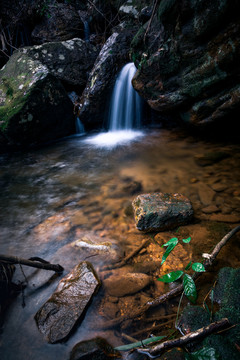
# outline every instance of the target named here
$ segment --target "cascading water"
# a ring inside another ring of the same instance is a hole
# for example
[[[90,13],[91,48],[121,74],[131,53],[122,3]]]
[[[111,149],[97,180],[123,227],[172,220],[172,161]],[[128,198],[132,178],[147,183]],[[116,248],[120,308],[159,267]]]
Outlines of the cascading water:
[[[143,132],[134,130],[140,127],[141,123],[142,105],[142,101],[139,95],[134,89],[132,85],[132,79],[137,69],[133,63],[128,63],[123,67],[116,80],[111,99],[109,110],[108,122],[109,124],[109,129],[107,133],[103,133],[85,140],[87,143],[91,143],[103,147],[109,147],[135,139],[135,138],[143,135]]]
[[[139,128],[141,123],[141,99],[137,92],[134,89],[131,82],[136,70],[134,63],[129,63],[124,66],[117,78],[114,88],[110,106],[109,119],[109,131],[126,130],[131,130],[134,128]]]
[[[89,42],[90,38],[90,32],[89,25],[87,20],[85,20],[83,21],[84,27],[84,33],[85,41],[88,42]]]

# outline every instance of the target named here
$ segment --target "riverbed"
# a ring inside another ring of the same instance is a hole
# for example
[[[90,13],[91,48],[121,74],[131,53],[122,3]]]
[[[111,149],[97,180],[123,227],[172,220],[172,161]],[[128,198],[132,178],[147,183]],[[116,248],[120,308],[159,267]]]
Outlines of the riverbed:
[[[0,253],[19,256],[25,258],[36,256],[51,262],[57,262],[65,268],[64,275],[87,256],[68,250],[71,243],[84,237],[96,237],[105,241],[110,239],[119,249],[119,257],[127,254],[140,244],[147,237],[136,229],[130,203],[140,193],[158,192],[181,193],[191,200],[194,211],[194,219],[187,227],[160,234],[167,241],[171,235],[189,235],[193,238],[189,253],[194,257],[201,257],[202,252],[210,252],[215,244],[226,231],[239,224],[240,216],[240,145],[200,140],[183,133],[160,129],[144,131],[142,135],[130,142],[115,146],[99,147],[92,143],[87,136],[67,138],[39,149],[0,156],[0,182],[1,186],[0,201]],[[107,339],[115,346],[123,344],[122,329],[95,330],[93,323],[114,318],[117,313],[104,308],[102,300],[106,295],[103,287],[89,307],[84,320],[66,343],[50,345],[44,341],[35,324],[34,315],[55,289],[60,278],[50,272],[23,267],[17,267],[14,277],[16,283],[24,282],[27,286],[23,293],[18,295],[8,306],[1,331],[0,346],[1,360],[67,359],[71,349],[77,342],[99,335]],[[236,267],[240,265],[239,237],[235,236],[234,240],[222,251],[217,270],[220,266],[231,266]],[[86,259],[92,263],[101,276],[101,269],[109,259],[94,257]],[[206,164],[203,154],[221,154],[227,155],[218,157]],[[145,293],[141,292],[141,301],[155,295],[148,288]]]

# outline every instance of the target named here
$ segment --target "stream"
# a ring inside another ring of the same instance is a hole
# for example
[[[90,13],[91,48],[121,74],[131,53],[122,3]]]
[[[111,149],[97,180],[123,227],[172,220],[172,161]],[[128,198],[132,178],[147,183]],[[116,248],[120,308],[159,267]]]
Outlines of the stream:
[[[59,263],[65,268],[64,275],[83,259],[87,256],[69,248],[71,243],[83,237],[96,237],[103,240],[111,239],[118,248],[120,256],[127,254],[139,245],[147,236],[136,230],[131,210],[131,201],[140,193],[157,192],[182,193],[191,200],[195,216],[193,222],[181,230],[179,234],[185,236],[185,232],[193,238],[189,252],[198,258],[204,252],[210,252],[216,242],[221,240],[217,235],[225,235],[225,229],[230,229],[240,223],[240,187],[239,183],[240,145],[198,140],[186,134],[162,129],[145,130],[142,135],[132,141],[112,147],[97,147],[89,136],[70,137],[38,149],[0,156],[0,253],[27,258],[37,256],[53,263]],[[100,335],[109,341],[114,347],[125,343],[121,335],[123,328],[104,330],[95,328],[94,324],[101,320],[114,318],[116,314],[108,305],[104,305],[105,291],[103,286],[94,298],[82,323],[66,343],[50,345],[44,341],[35,324],[34,315],[55,289],[59,280],[51,271],[16,266],[14,283],[28,280],[23,299],[21,292],[10,304],[6,312],[0,335],[0,360],[68,359],[71,349],[77,342]],[[223,250],[216,271],[222,266],[240,267],[240,258],[239,237],[237,237]],[[197,160],[203,154],[215,153],[225,152],[228,156],[207,166],[201,166]],[[88,259],[100,274],[102,266],[109,260],[103,257],[93,256]],[[155,295],[152,288],[141,293],[141,301]],[[174,231],[161,234],[167,241]],[[152,253],[152,261],[156,254]]]

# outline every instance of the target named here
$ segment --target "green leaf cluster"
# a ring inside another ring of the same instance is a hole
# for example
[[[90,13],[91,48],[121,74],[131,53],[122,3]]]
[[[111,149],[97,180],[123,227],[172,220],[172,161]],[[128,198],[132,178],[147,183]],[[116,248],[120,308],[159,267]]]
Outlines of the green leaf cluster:
[[[197,291],[195,283],[192,277],[188,274],[183,271],[179,270],[176,270],[162,276],[156,280],[161,281],[165,283],[170,283],[178,280],[182,277],[184,292],[184,293],[187,297],[192,303],[195,303],[197,298]],[[170,239],[167,243],[163,244],[162,247],[167,247],[166,251],[165,252],[162,257],[161,264],[162,265],[166,260],[169,255],[178,243],[178,238],[174,238],[176,237]],[[193,263],[189,262],[185,269],[185,271],[189,270],[191,267],[193,271],[198,272],[205,272],[205,269],[203,264],[198,262]],[[188,243],[191,241],[191,237],[186,238],[188,239],[182,239],[183,243]]]

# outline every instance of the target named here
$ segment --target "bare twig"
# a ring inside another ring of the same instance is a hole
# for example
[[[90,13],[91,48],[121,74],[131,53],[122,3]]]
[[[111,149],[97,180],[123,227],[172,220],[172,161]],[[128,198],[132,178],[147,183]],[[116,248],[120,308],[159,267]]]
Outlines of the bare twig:
[[[142,243],[138,248],[134,250],[127,256],[121,261],[112,265],[109,265],[102,268],[101,271],[109,270],[122,267],[122,266],[126,265],[127,262],[136,255],[144,248],[148,246],[151,240],[149,239],[147,239],[142,242]]]
[[[37,257],[38,260],[36,261],[19,258],[20,257],[14,256],[4,255],[0,254],[0,261],[5,262],[11,264],[20,264],[42,269],[47,270],[55,271],[57,273],[62,273],[64,269],[61,265],[57,264],[51,264],[42,259],[38,258]]]
[[[142,335],[144,333],[154,333],[154,331],[161,329],[166,326],[172,324],[175,320],[173,317],[172,319],[166,322],[164,322],[160,324],[140,330],[131,334],[133,337],[136,336]]]
[[[194,332],[192,332],[177,339],[164,341],[163,343],[159,344],[147,349],[137,349],[138,352],[141,353],[145,354],[152,358],[152,357],[156,357],[160,356],[166,351],[175,347],[182,347],[191,342],[202,339],[208,336],[213,333],[215,333],[221,330],[229,328],[230,324],[227,318],[215,322],[205,327],[201,328]]]

